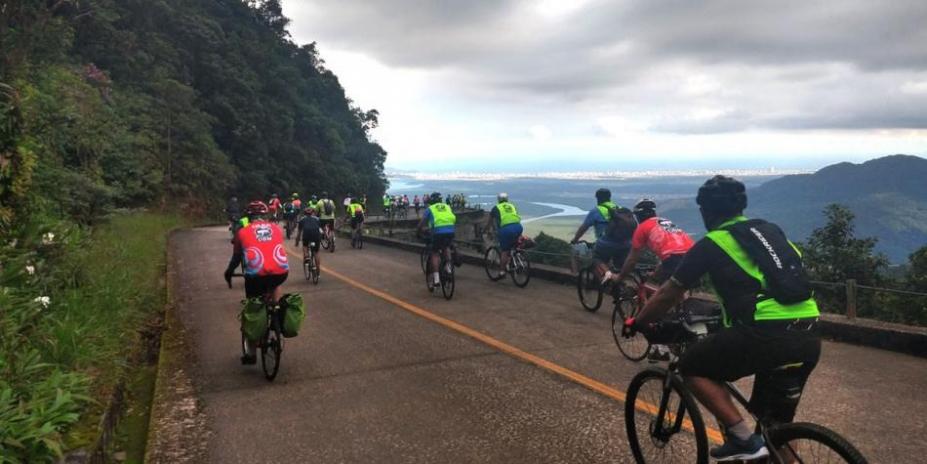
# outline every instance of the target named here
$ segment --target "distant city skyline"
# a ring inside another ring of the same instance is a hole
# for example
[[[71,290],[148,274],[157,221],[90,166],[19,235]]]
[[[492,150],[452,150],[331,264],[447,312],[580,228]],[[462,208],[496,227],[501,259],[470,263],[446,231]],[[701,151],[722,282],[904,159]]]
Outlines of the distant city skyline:
[[[327,67],[337,74],[349,97],[362,108],[380,111],[380,127],[371,132],[389,153],[387,164],[392,169],[522,171],[530,167],[569,164],[568,170],[601,169],[747,168],[814,169],[839,161],[860,161],[897,153],[927,156],[927,27],[927,3],[920,0],[815,2],[792,0],[745,2],[714,0],[699,2],[575,0],[436,2],[413,0],[284,0],[284,12],[293,20],[289,28],[296,43],[316,42]]]

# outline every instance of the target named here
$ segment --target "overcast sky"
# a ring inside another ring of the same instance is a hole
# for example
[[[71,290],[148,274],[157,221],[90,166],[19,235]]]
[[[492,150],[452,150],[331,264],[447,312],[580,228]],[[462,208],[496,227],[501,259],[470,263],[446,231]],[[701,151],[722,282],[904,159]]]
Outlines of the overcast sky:
[[[927,154],[927,0],[739,1],[467,0],[284,0],[285,14],[291,18],[290,32],[297,43],[317,42],[326,66],[336,72],[349,97],[364,109],[379,109],[381,126],[373,134],[389,153],[388,166],[402,169],[575,170],[605,167],[619,169],[710,167],[817,167],[836,160],[861,160],[894,153]]]

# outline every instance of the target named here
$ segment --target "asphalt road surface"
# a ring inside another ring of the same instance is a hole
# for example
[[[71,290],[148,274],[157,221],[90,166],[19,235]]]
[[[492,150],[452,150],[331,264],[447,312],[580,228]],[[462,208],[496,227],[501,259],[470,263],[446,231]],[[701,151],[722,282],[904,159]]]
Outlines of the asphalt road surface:
[[[427,293],[417,254],[369,244],[362,250],[352,250],[346,240],[339,240],[336,254],[323,253],[323,273],[317,287],[304,279],[292,246],[290,259],[294,269],[283,288],[304,294],[309,314],[301,336],[286,341],[280,374],[272,384],[264,380],[259,366],[242,366],[239,361],[239,328],[236,317],[244,286],[239,278],[230,291],[221,277],[231,251],[226,228],[206,228],[183,231],[172,236],[173,262],[177,275],[177,310],[192,344],[196,391],[206,413],[208,431],[207,460],[216,463],[353,462],[400,463],[489,462],[512,463],[633,463],[627,443],[621,398],[632,376],[647,365],[625,361],[611,339],[609,304],[593,315],[580,308],[574,288],[535,279],[523,290],[508,281],[490,282],[481,268],[466,266],[458,269],[457,292],[452,301]],[[826,341],[821,363],[812,376],[797,418],[825,425],[848,437],[872,462],[921,463],[927,439],[927,359]]]

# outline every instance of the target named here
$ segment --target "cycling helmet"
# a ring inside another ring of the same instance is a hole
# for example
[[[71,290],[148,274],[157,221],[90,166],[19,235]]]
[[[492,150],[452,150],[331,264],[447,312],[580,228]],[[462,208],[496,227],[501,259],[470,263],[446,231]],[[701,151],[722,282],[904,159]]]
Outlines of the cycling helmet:
[[[508,201],[508,194],[504,192],[502,192],[497,195],[497,202],[499,202],[499,203]]]
[[[654,201],[648,198],[644,198],[634,205],[633,212],[639,223],[646,219],[656,216],[656,205]]]
[[[438,203],[440,203],[442,199],[441,194],[442,193],[436,192],[432,192],[429,198],[431,203],[433,204]]]
[[[747,197],[745,191],[745,185],[741,182],[733,178],[721,175],[716,175],[708,180],[699,188],[696,201],[699,206],[705,211],[721,215],[728,216],[737,214],[743,211],[747,205]]]
[[[268,207],[264,202],[260,201],[252,201],[248,206],[246,211],[249,216],[256,215],[263,215],[268,213]]]
[[[598,203],[602,204],[600,203],[606,202],[611,200],[611,193],[609,189],[605,188],[600,188],[595,192],[595,196]]]
[[[316,202],[318,201],[318,197],[316,195],[312,195],[310,198],[310,199],[312,202]]]
[[[294,199],[298,199],[299,198],[299,194],[294,192],[292,195],[293,200]]]

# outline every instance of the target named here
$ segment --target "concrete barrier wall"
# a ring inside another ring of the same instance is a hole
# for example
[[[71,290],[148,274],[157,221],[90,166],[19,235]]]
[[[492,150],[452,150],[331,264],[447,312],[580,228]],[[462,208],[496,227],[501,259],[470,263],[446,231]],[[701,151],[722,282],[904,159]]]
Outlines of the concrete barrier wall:
[[[826,338],[837,341],[904,353],[927,358],[927,328],[899,325],[864,319],[850,320],[841,315],[825,314],[821,317],[820,328],[822,335]],[[532,277],[569,285],[575,285],[575,276],[568,270],[548,265],[532,264],[531,273]],[[382,237],[365,236],[365,241],[377,244],[419,253],[424,249],[424,245]],[[460,250],[463,263],[483,267],[483,257],[473,251]]]

